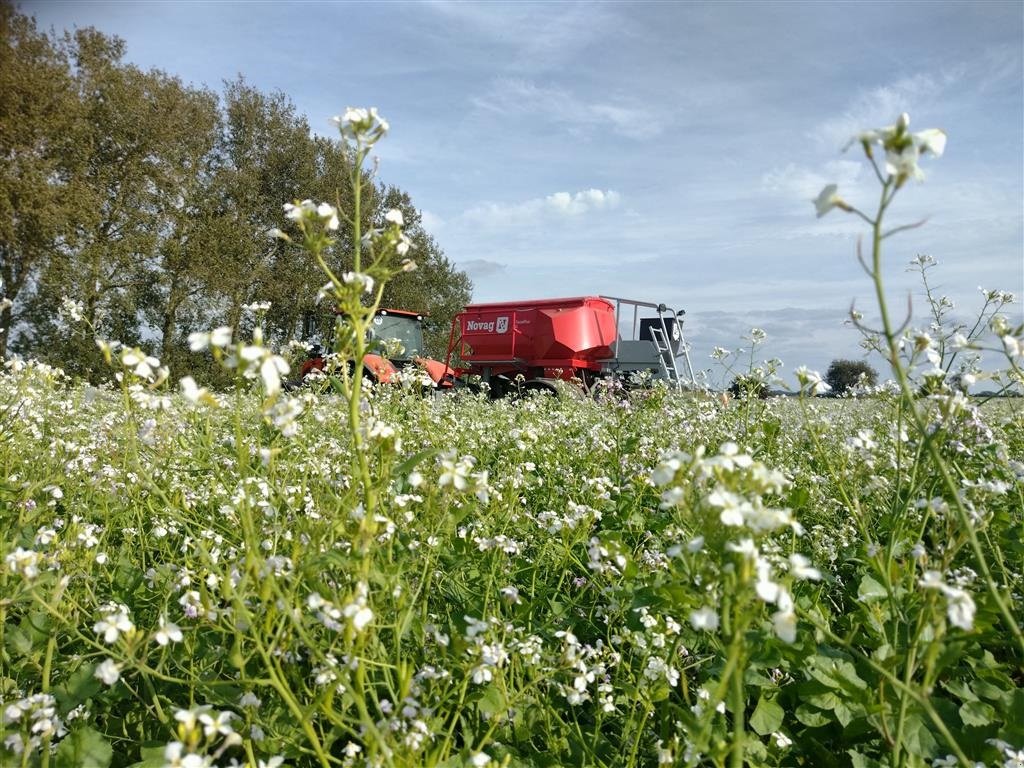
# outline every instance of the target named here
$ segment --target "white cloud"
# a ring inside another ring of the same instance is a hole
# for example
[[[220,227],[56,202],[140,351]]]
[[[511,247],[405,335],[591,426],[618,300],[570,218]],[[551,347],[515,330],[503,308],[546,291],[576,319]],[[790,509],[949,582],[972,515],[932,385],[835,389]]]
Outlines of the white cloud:
[[[500,228],[537,225],[561,219],[577,217],[590,212],[616,208],[622,200],[618,192],[607,190],[589,189],[573,193],[557,192],[542,198],[536,198],[516,203],[486,203],[467,210],[458,217],[461,222],[475,226]]]
[[[433,11],[443,19],[445,27],[456,31],[457,36],[483,41],[489,50],[502,49],[502,63],[513,70],[534,71],[558,67],[560,63],[574,59],[586,46],[599,42],[610,32],[629,24],[629,20],[615,13],[610,6],[568,3],[547,5],[542,8],[529,3],[471,3],[448,0],[433,0],[422,6]]]
[[[1019,91],[1020,65],[1020,50],[997,44],[977,57],[948,64],[931,72],[921,72],[900,77],[891,82],[860,90],[841,113],[818,123],[808,135],[824,148],[838,149],[846,145],[853,136],[866,129],[891,125],[902,112],[906,112],[913,118],[920,115],[935,116],[952,115],[958,108],[973,109],[973,96],[1006,84]],[[917,129],[933,126],[917,125]]]
[[[638,140],[650,138],[662,133],[665,120],[646,107],[614,101],[588,102],[561,88],[539,86],[532,82],[516,78],[502,78],[493,82],[489,92],[472,98],[475,108],[505,116],[522,116],[526,114],[577,130],[588,129],[606,129],[625,137]]]
[[[507,265],[500,262],[484,259],[472,259],[458,262],[457,266],[468,274],[471,278],[476,279],[491,276],[505,272]]]
[[[774,168],[762,176],[761,186],[765,191],[789,198],[798,199],[802,202],[813,199],[827,183],[837,183],[840,189],[855,185],[860,181],[864,166],[862,162],[850,160],[834,160],[825,163],[820,171],[792,163],[780,168]]]
[[[444,219],[432,212],[424,209],[420,211],[422,226],[429,232],[435,235],[444,227],[445,223]]]

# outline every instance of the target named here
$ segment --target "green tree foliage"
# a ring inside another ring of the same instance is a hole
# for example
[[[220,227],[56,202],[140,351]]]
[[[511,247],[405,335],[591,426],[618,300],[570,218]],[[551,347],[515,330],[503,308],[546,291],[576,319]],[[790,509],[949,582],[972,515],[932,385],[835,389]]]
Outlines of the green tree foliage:
[[[384,295],[384,305],[425,312],[427,316],[424,329],[425,344],[429,356],[442,358],[447,350],[453,317],[470,301],[472,284],[468,276],[454,267],[432,237],[422,226],[422,217],[406,193],[394,187],[388,187],[380,198],[374,226],[381,226],[384,214],[391,209],[401,210],[405,221],[405,230],[412,243],[411,254],[418,266],[415,271],[399,275],[388,283]]]
[[[837,359],[830,364],[825,377],[826,382],[832,389],[832,394],[841,395],[858,384],[874,385],[877,381],[877,372],[864,361]]]
[[[69,326],[57,313],[64,295],[82,303],[85,317],[103,337],[141,346],[157,355],[179,375],[208,373],[206,359],[188,351],[188,333],[225,324],[246,334],[253,319],[244,305],[269,301],[273,305],[266,319],[268,340],[280,344],[301,336],[311,317],[329,329],[332,308],[316,304],[323,275],[308,254],[266,234],[283,223],[282,203],[307,198],[336,204],[343,217],[336,246],[326,254],[333,269],[351,269],[351,159],[341,141],[312,135],[308,124],[284,94],[264,94],[241,79],[226,84],[221,96],[158,71],[143,71],[124,62],[125,42],[88,28],[60,38],[36,32],[34,21],[0,0],[3,41],[0,53],[0,298],[0,349],[38,357],[82,376],[97,370],[101,360],[90,335]],[[363,231],[381,224],[388,209],[402,209],[418,268],[390,285],[386,305],[429,313],[428,344],[433,355],[443,356],[451,318],[470,298],[471,285],[423,228],[420,215],[407,194],[363,174]]]
[[[67,234],[77,202],[70,189],[72,173],[67,160],[71,126],[76,121],[76,107],[66,53],[49,38],[37,32],[31,19],[16,13],[7,2],[0,3],[0,201],[0,299],[6,299],[0,307],[0,357],[6,355],[10,334],[22,321],[23,300],[56,247]]]
[[[740,374],[734,378],[728,390],[729,394],[737,398],[755,398],[764,400],[769,397],[769,391],[765,382],[758,376],[747,374]]]

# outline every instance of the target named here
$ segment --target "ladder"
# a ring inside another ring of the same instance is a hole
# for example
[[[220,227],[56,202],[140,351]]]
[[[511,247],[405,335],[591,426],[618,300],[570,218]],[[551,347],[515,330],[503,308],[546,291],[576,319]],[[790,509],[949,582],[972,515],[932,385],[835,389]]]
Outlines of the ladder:
[[[656,313],[658,322],[650,327],[651,336],[658,353],[662,374],[678,391],[687,382],[692,389],[697,387],[689,354],[689,346],[685,339],[682,328],[684,311],[677,312],[664,304],[659,304],[603,295],[600,297],[614,303],[616,326],[617,331],[621,317],[623,305],[632,307],[632,329],[631,338],[637,339],[640,308],[652,310]],[[677,361],[677,357],[673,349],[668,326],[665,321],[666,316],[674,318],[680,347],[685,365],[685,371],[688,381],[684,383]],[[613,356],[617,358],[619,354],[619,336],[617,332],[613,351]]]

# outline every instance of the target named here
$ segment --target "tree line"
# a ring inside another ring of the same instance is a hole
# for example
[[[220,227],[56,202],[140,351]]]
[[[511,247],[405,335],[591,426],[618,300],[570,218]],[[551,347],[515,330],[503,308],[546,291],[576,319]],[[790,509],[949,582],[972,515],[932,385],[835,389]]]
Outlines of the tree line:
[[[350,156],[342,141],[315,135],[285,94],[261,92],[238,77],[218,94],[157,70],[144,71],[125,62],[126,42],[90,28],[59,35],[37,31],[35,21],[4,0],[0,4],[0,261],[0,359],[14,352],[59,365],[72,374],[91,376],[103,368],[92,336],[68,324],[58,311],[64,295],[82,304],[84,317],[102,337],[150,350],[174,370],[203,374],[204,360],[188,350],[187,334],[225,324],[245,334],[252,319],[243,307],[254,302],[271,302],[265,328],[267,339],[279,344],[329,323],[330,309],[315,302],[325,276],[302,250],[267,236],[268,229],[282,225],[282,203],[307,197],[351,210]],[[442,356],[451,317],[469,301],[472,285],[423,228],[420,214],[405,191],[364,176],[362,229],[380,225],[387,210],[401,209],[419,269],[396,278],[387,288],[383,305],[428,312],[428,350]],[[332,268],[343,271],[350,262],[351,236],[343,222],[329,257]]]

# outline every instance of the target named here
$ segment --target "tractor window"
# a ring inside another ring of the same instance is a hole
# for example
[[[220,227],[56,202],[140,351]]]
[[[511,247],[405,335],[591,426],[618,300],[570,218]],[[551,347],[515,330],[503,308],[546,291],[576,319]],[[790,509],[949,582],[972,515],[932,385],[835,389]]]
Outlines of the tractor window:
[[[396,315],[378,315],[373,319],[372,332],[373,336],[378,339],[398,338],[405,350],[400,359],[409,359],[423,354],[423,338],[421,322],[415,318]]]

